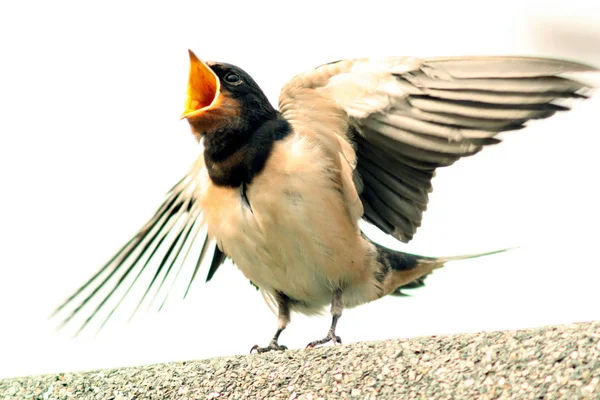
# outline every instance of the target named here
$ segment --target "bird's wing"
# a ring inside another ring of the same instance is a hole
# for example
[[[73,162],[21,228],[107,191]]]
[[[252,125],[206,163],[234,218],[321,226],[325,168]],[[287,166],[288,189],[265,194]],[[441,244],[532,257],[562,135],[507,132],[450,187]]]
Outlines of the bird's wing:
[[[345,197],[350,209],[359,217],[364,210],[364,218],[403,242],[409,242],[421,223],[436,168],[450,165],[462,157],[473,155],[484,147],[501,141],[496,137],[500,132],[521,129],[528,120],[545,118],[569,108],[553,103],[560,99],[585,97],[586,85],[559,75],[599,70],[585,65],[553,59],[522,57],[467,57],[424,59],[405,57],[345,60],[324,65],[294,78],[283,87],[279,100],[280,112],[291,122],[295,131],[316,137],[339,162]]]
[[[195,267],[191,272],[185,295],[196,278],[200,267],[206,256],[213,254],[206,280],[210,280],[219,266],[225,261],[226,256],[207,235],[200,218],[202,211],[197,202],[195,195],[199,180],[197,177],[205,167],[203,157],[199,157],[186,176],[175,185],[168,193],[165,200],[153,216],[100,270],[54,311],[54,315],[64,310],[67,314],[60,327],[62,327],[77,315],[87,312],[83,322],[77,333],[81,332],[86,326],[104,310],[102,328],[135,286],[136,282],[144,281],[148,283],[131,316],[146,302],[150,306],[161,294],[163,304],[178,277],[187,258],[192,253],[196,258]],[[198,242],[202,243],[202,247],[198,246],[193,245]]]

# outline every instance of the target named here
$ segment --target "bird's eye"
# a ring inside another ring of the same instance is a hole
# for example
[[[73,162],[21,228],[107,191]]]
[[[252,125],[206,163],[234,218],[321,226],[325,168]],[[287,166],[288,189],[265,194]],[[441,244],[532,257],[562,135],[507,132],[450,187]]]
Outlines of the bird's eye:
[[[235,73],[232,72],[225,76],[225,81],[232,84],[239,84],[242,82],[240,77]]]

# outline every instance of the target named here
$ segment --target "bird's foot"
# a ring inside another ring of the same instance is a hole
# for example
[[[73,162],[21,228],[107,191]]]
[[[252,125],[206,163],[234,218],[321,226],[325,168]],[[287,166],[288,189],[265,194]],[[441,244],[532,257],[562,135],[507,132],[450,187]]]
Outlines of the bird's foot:
[[[257,345],[255,345],[251,348],[250,353],[251,354],[255,351],[258,353],[263,353],[271,351],[282,351],[287,350],[287,347],[283,345],[278,344],[276,341],[272,341],[268,346],[264,347],[260,347]]]
[[[322,345],[331,341],[334,345],[337,344],[342,344],[342,341],[340,337],[335,335],[335,331],[330,330],[328,334],[325,338],[311,342],[306,346],[306,349],[314,348],[318,346]]]

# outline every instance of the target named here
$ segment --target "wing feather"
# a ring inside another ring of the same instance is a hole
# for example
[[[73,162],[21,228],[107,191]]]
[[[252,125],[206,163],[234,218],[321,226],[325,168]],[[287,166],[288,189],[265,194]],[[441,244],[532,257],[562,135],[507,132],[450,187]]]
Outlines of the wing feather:
[[[562,60],[514,56],[510,57],[458,57],[423,59],[403,57],[346,60],[328,64],[294,78],[283,89],[280,96],[280,108],[284,116],[290,118],[296,130],[302,132],[319,132],[314,137],[328,144],[334,136],[352,145],[356,162],[350,164],[356,175],[350,184],[356,187],[364,208],[364,218],[404,242],[411,240],[421,222],[431,188],[431,180],[436,168],[450,165],[463,157],[474,155],[485,147],[501,142],[495,136],[502,132],[522,129],[529,120],[547,118],[568,108],[555,101],[576,98],[586,98],[587,84],[563,76],[599,70],[582,64]],[[315,98],[321,104],[328,104],[328,109],[316,108]],[[335,123],[329,123],[326,115],[336,115]]]
[[[190,287],[197,275],[198,271],[210,248],[214,249],[207,280],[211,279],[220,265],[225,261],[226,257],[208,237],[205,230],[202,234],[201,211],[195,198],[196,188],[199,181],[197,177],[204,167],[203,157],[199,157],[187,175],[170,190],[165,200],[152,217],[106,264],[61,305],[54,311],[53,316],[70,309],[60,325],[62,327],[89,308],[76,334],[80,333],[93,320],[99,318],[102,311],[112,303],[110,310],[106,312],[98,329],[105,326],[113,315],[132,294],[132,290],[143,276],[149,276],[150,280],[131,314],[132,318],[144,303],[150,308],[160,296],[165,294],[159,308],[163,306],[197,241],[203,240],[202,248],[199,254],[185,294],[186,297]],[[171,280],[170,288],[163,293],[167,280]]]

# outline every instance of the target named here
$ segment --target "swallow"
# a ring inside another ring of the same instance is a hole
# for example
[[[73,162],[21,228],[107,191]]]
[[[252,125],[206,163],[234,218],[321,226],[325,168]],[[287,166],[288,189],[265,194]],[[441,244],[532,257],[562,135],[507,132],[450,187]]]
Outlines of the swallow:
[[[529,120],[547,118],[568,108],[555,100],[585,98],[590,86],[562,75],[599,70],[583,64],[554,59],[513,56],[429,58],[401,57],[348,59],[330,63],[294,77],[281,90],[278,109],[272,106],[258,84],[242,68],[222,62],[203,62],[190,50],[190,69],[183,115],[199,144],[199,156],[187,174],[168,192],[166,199],[146,225],[119,250],[116,255],[54,312],[73,306],[61,327],[98,298],[79,331],[98,315],[114,295],[118,299],[102,323],[101,328],[115,312],[145,270],[152,277],[134,312],[151,297],[153,302],[168,280],[175,283],[190,253],[195,261],[185,295],[196,278],[204,260],[210,260],[205,280],[209,282],[225,260],[230,259],[261,293],[279,318],[275,334],[266,347],[254,346],[251,351],[262,352],[287,348],[279,343],[280,334],[289,324],[292,311],[312,315],[331,307],[331,324],[325,337],[308,343],[309,348],[331,342],[342,343],[335,330],[342,311],[398,292],[399,288],[422,286],[424,277],[451,261],[491,254],[495,252],[452,257],[429,257],[391,250],[367,238],[358,224],[362,219],[402,242],[409,242],[420,225],[426,209],[435,171],[500,142],[499,133],[522,129]]]

